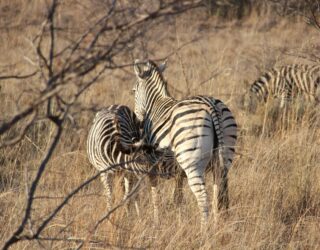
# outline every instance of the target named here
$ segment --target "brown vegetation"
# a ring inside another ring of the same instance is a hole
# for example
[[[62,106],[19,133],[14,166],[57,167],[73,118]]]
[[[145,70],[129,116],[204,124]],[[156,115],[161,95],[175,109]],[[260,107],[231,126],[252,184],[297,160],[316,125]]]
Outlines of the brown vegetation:
[[[123,104],[133,107],[133,97],[130,93],[135,79],[130,65],[135,58],[169,59],[165,76],[170,86],[171,94],[177,98],[197,94],[211,95],[224,101],[234,113],[240,127],[240,136],[237,148],[238,153],[229,175],[230,185],[230,210],[222,214],[218,226],[214,228],[211,221],[205,234],[201,236],[197,203],[186,184],[184,188],[185,198],[182,207],[175,207],[172,202],[173,180],[161,180],[159,187],[161,206],[159,210],[161,220],[159,228],[153,228],[152,206],[148,183],[144,180],[139,191],[140,218],[133,210],[129,216],[123,206],[116,210],[111,216],[96,227],[98,221],[107,213],[102,186],[98,178],[86,185],[76,193],[48,223],[37,237],[25,237],[11,249],[30,249],[97,248],[212,249],[317,249],[320,245],[320,136],[319,113],[315,108],[305,112],[292,108],[288,126],[278,123],[278,115],[270,116],[275,111],[262,108],[257,115],[246,114],[238,107],[237,100],[244,92],[248,82],[252,82],[262,72],[271,67],[288,63],[310,63],[319,53],[319,31],[300,18],[281,17],[268,11],[265,15],[253,8],[245,19],[224,20],[214,15],[210,16],[202,7],[177,15],[169,14],[182,6],[175,6],[160,11],[165,15],[144,20],[144,14],[155,11],[154,6],[147,1],[122,1],[118,2],[122,8],[132,7],[132,16],[127,13],[123,15],[123,19],[144,21],[123,35],[133,40],[119,48],[119,53],[110,60],[101,56],[100,49],[109,44],[118,29],[99,37],[99,43],[84,51],[91,45],[95,35],[95,31],[86,36],[77,55],[81,54],[86,64],[73,64],[79,67],[59,77],[59,96],[64,100],[70,100],[91,78],[103,72],[100,77],[86,88],[72,104],[69,113],[56,109],[65,116],[57,146],[49,160],[38,183],[29,217],[22,235],[32,236],[43,222],[71,192],[97,173],[87,160],[85,149],[86,136],[94,111],[101,107],[112,104]],[[0,2],[0,128],[7,121],[34,103],[48,88],[38,70],[49,74],[37,52],[37,36],[42,29],[51,1],[34,0],[30,1],[6,0]],[[61,124],[55,122],[58,116],[46,116],[46,105],[42,105],[2,134],[0,139],[0,246],[4,245],[20,225],[24,215],[31,185]],[[57,28],[56,43],[56,52],[77,38],[109,10],[108,0],[83,1],[71,0],[62,2],[58,7],[55,22]],[[53,62],[52,69],[56,73],[66,65],[65,57],[58,57]],[[47,55],[50,51],[50,28],[40,48]],[[115,182],[117,202],[122,198],[121,184]],[[90,69],[91,56],[100,60],[96,68]],[[113,27],[122,22],[120,10],[112,23]],[[18,137],[30,120],[31,125]],[[53,101],[51,105],[55,108],[60,103]],[[209,175],[208,193],[212,179]]]

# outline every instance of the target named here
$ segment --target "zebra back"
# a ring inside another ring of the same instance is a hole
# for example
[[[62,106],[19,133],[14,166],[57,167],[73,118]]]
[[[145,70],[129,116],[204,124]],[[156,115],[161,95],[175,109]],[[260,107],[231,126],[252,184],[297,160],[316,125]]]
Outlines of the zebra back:
[[[266,72],[255,81],[253,83],[250,88],[250,92],[254,95],[261,101],[266,101],[268,96],[277,97],[290,98],[299,94],[303,94],[306,99],[319,99],[318,93],[320,84],[320,65],[293,64],[273,68]]]
[[[141,141],[140,128],[140,123],[133,111],[125,105],[112,105],[103,109],[96,114],[89,132],[87,142],[87,150],[90,163],[100,170],[104,169],[108,165],[112,163],[117,162],[119,158],[123,158],[124,154],[128,154],[135,150],[139,146]]]
[[[320,65],[299,65],[295,67],[299,68],[298,69],[291,73],[291,78],[295,77],[293,82],[295,82],[297,86],[295,86],[298,90],[299,93],[305,93],[308,100],[320,102],[320,98]]]
[[[142,137],[140,131],[140,122],[135,113],[131,109],[126,106],[122,105],[113,105],[109,108],[114,112],[114,122],[116,130],[117,135],[115,138],[115,142],[119,151],[128,154],[133,152],[142,145]]]

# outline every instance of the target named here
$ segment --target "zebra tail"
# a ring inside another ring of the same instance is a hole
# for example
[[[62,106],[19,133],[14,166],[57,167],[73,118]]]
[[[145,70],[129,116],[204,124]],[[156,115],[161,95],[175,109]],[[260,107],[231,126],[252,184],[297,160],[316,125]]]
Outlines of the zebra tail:
[[[237,139],[237,124],[233,115],[230,110],[221,100],[215,99],[215,103],[213,107],[214,111],[214,117],[212,117],[214,127],[217,134],[218,139],[219,149],[221,152],[223,163],[223,165],[227,171],[230,169],[234,157],[235,151],[235,146]]]

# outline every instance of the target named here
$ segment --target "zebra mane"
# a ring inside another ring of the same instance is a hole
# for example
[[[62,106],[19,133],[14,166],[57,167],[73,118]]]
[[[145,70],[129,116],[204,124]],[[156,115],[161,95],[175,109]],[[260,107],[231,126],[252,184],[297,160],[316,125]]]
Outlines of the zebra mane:
[[[166,60],[161,64],[158,66],[154,61],[150,60],[143,61],[137,60],[135,60],[134,65],[134,69],[136,74],[140,79],[145,80],[148,84],[148,79],[157,77],[163,87],[164,92],[161,92],[166,96],[171,97],[170,92],[169,94],[167,82],[164,78],[163,73],[166,67],[167,60]]]

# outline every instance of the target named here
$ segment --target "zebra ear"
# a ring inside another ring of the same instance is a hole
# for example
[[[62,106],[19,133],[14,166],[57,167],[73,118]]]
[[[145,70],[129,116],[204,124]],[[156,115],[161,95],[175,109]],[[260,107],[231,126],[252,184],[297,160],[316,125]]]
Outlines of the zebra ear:
[[[134,69],[136,76],[140,77],[142,73],[142,69],[140,68],[141,64],[140,60],[136,59],[134,62]]]
[[[163,60],[163,64],[162,62],[158,67],[159,70],[162,74],[166,68],[167,64],[167,60],[168,61],[166,58],[164,62]]]

